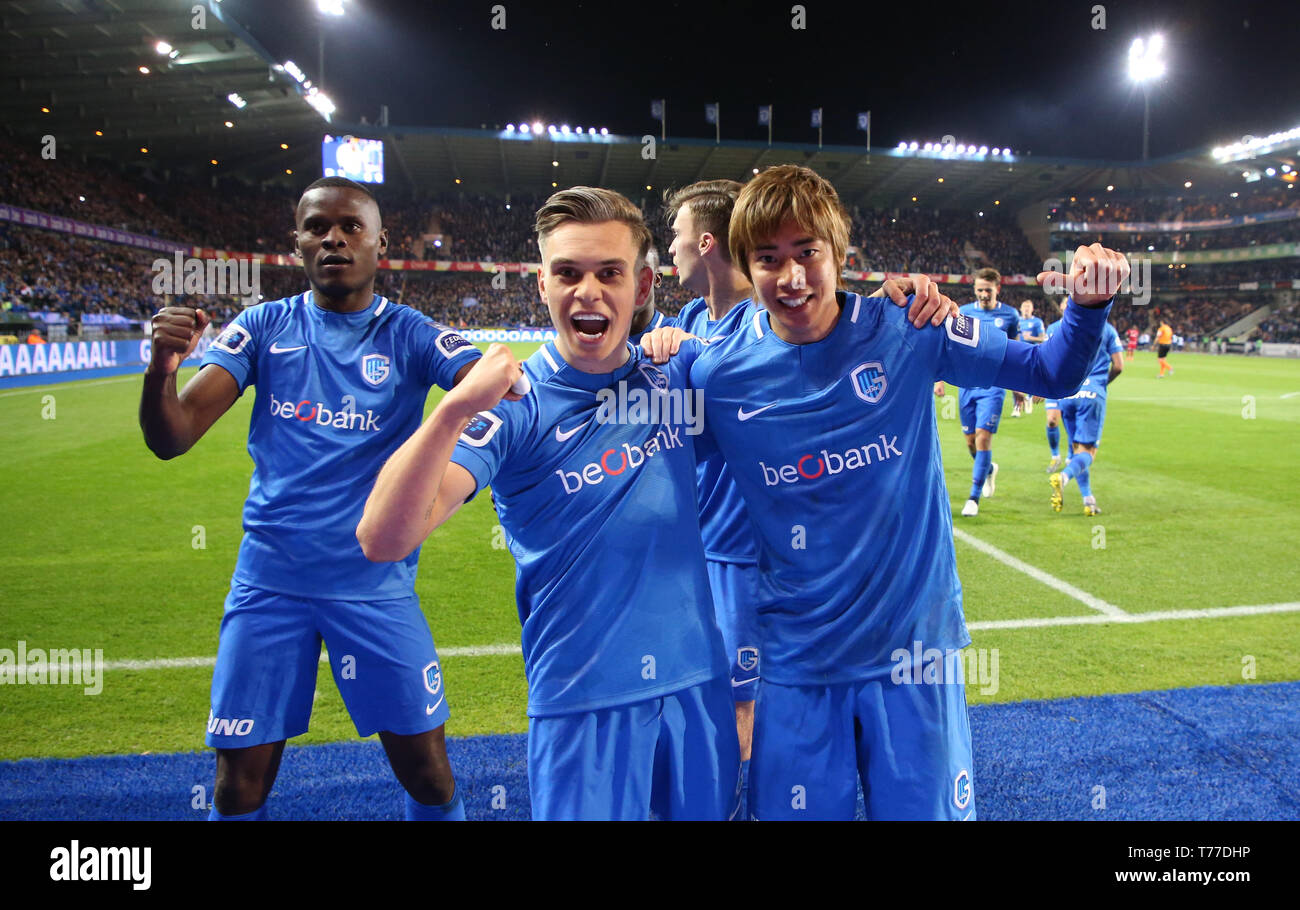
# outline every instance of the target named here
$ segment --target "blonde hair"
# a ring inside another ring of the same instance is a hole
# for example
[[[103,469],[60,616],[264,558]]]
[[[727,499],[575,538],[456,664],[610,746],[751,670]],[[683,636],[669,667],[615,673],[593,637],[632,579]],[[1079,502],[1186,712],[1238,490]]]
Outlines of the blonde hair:
[[[837,284],[843,285],[840,273],[844,265],[848,245],[850,220],[832,184],[810,169],[795,165],[779,165],[767,169],[744,185],[734,206],[729,227],[729,243],[732,260],[750,281],[749,255],[759,244],[771,239],[787,221],[792,220],[810,234],[829,242],[837,269]]]
[[[608,189],[577,186],[552,194],[535,215],[535,225],[539,246],[557,229],[567,223],[593,224],[614,221],[625,224],[630,228],[637,255],[635,266],[638,270],[646,264],[646,256],[654,241],[640,209],[622,194]]]

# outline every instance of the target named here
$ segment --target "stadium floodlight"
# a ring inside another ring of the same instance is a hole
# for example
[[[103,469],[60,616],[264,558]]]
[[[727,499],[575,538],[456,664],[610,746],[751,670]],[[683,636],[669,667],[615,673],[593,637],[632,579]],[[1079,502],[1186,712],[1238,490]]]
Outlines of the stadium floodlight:
[[[1265,170],[1265,174],[1270,177],[1274,177],[1277,173],[1275,169],[1270,167]]]
[[[238,109],[243,109],[247,103],[237,92],[232,92],[227,95],[227,100]]]
[[[565,124],[561,126],[561,133],[565,135],[569,135],[571,131],[569,125]]]
[[[1129,59],[1129,78],[1142,87],[1144,99],[1143,160],[1148,160],[1149,136],[1149,83],[1163,75],[1165,71],[1165,65],[1161,57],[1164,42],[1162,35],[1156,34],[1145,41],[1141,38],[1136,38],[1130,46]]]
[[[929,152],[933,151],[934,145],[931,141],[924,144],[924,151]]]
[[[515,124],[509,123],[506,128],[506,133],[511,133],[515,132]]]
[[[907,150],[908,146],[907,141],[901,141],[898,146],[898,150],[902,151]]]
[[[162,56],[166,56],[172,52],[173,48],[170,44],[165,41],[160,40],[155,45],[155,49],[158,54]]]
[[[335,112],[336,107],[330,98],[325,94],[313,89],[307,97],[307,102],[323,116],[327,120]]]
[[[532,125],[532,131],[535,133],[541,133],[543,130],[543,125],[539,121],[535,121]]]
[[[915,140],[908,145],[909,150],[914,151],[918,149],[918,144]]]
[[[960,144],[956,146],[956,150],[957,154],[962,154],[966,151],[966,147],[964,144]]]
[[[1107,185],[1106,189],[1107,189],[1108,193],[1114,190],[1114,185]]]
[[[1284,173],[1290,173],[1292,170],[1291,166],[1284,164],[1281,167],[1281,171]]]
[[[1185,181],[1184,186],[1186,188],[1191,188],[1193,184],[1190,180],[1189,181]]]
[[[986,155],[988,152],[988,146],[981,146],[979,149],[978,154],[982,155]]]
[[[552,124],[547,124],[547,132],[552,135],[556,134],[557,128]]]
[[[519,128],[521,134],[526,135],[530,134],[531,129],[528,123],[522,123]]]
[[[580,135],[584,134],[584,128],[580,126],[577,126],[575,132]]]
[[[233,128],[234,125],[232,121],[226,120],[228,121],[224,121],[224,124],[226,128]]]
[[[138,68],[139,73],[143,75],[147,75],[151,73],[149,67],[141,65]]]
[[[608,129],[604,127],[602,127],[600,131],[601,136],[607,136],[608,134]]]
[[[325,15],[340,16],[344,15],[343,0],[316,0],[316,4],[318,11]]]
[[[1237,198],[1239,197],[1239,193],[1235,191],[1230,194],[1231,199],[1232,198]]]

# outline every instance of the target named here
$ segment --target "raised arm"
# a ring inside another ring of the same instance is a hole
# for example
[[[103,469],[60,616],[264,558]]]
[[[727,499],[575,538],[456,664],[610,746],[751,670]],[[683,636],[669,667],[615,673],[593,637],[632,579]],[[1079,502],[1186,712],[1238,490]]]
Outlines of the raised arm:
[[[386,461],[368,498],[356,535],[367,558],[378,563],[404,559],[459,508],[476,489],[474,478],[465,468],[449,462],[459,437],[471,419],[505,399],[516,400],[522,397],[509,389],[524,374],[507,346],[495,343],[443,399],[420,428]]]
[[[1048,291],[1064,289],[1070,293],[1071,305],[1066,307],[1060,330],[1040,346],[1010,340],[994,384],[1006,388],[1019,389],[1032,395],[1053,398],[1065,397],[1077,391],[1087,374],[1105,328],[1107,306],[1129,274],[1129,263],[1121,253],[1094,244],[1090,247],[1080,246],[1076,252],[1068,275],[1054,272],[1039,273],[1039,281]]]
[[[138,419],[147,445],[160,459],[170,459],[187,452],[238,398],[240,390],[234,377],[222,368],[201,369],[178,395],[176,375],[181,363],[193,352],[210,320],[204,310],[176,306],[163,308],[152,320],[152,346],[150,362],[145,372]]]

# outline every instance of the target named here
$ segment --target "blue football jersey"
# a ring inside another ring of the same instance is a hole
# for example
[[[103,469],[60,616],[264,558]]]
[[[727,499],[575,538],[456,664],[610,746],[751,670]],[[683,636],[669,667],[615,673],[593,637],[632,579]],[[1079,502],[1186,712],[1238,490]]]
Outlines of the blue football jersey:
[[[644,335],[659,328],[675,326],[676,322],[675,318],[666,316],[663,312],[656,311],[644,330],[629,335],[629,341],[633,344],[639,344]]]
[[[1042,319],[1038,317],[1027,317],[1019,316],[1019,323],[1018,340],[1030,343],[1042,343],[1040,342],[1032,342],[1031,339],[1041,337],[1044,333],[1044,324]]]
[[[1103,397],[1107,395],[1109,371],[1111,364],[1111,354],[1122,353],[1124,349],[1117,330],[1108,321],[1103,327],[1101,340],[1095,357],[1089,369],[1088,375],[1078,391],[1093,391]],[[1054,336],[1062,323],[1058,320],[1047,327],[1046,331],[1049,337]]]
[[[764,679],[783,685],[828,685],[889,674],[897,649],[960,648],[968,644],[952,537],[951,517],[934,412],[933,383],[938,378],[966,387],[988,386],[996,377],[1008,344],[1007,336],[963,315],[949,318],[941,327],[912,328],[905,309],[880,300],[840,292],[842,313],[829,337],[809,345],[789,345],[772,332],[767,311],[755,311],[741,328],[705,349],[693,367],[691,380],[705,395],[704,443],[718,446],[728,465],[756,528],[761,579],[758,606]]]
[[[960,306],[959,312],[982,323],[985,331],[1003,333],[1010,340],[1018,337],[1020,316],[1016,310],[1007,304],[999,302],[991,309],[986,310],[977,301]],[[985,391],[1003,391],[993,387],[965,388],[967,394]]]
[[[452,387],[457,372],[482,354],[458,333],[411,308],[376,295],[367,310],[343,314],[319,308],[308,293],[243,309],[209,346],[201,366],[217,365],[231,373],[242,392],[250,385],[257,386],[247,445],[254,467],[243,515],[244,534],[233,578],[243,584],[293,596],[345,600],[378,600],[411,596],[418,562],[418,551],[398,563],[374,563],[365,558],[354,533],[381,465],[419,426],[430,386]]]
[[[756,548],[753,531],[741,497],[721,456],[715,453],[700,460],[698,475],[701,526],[707,558],[714,561],[753,565],[756,561]],[[702,296],[685,305],[676,318],[676,326],[698,337],[713,341],[730,335],[744,320],[754,307],[752,300],[739,302],[719,320],[711,320],[707,303]]]
[[[690,341],[663,367],[654,365],[637,346],[629,345],[629,361],[610,374],[588,374],[567,364],[550,341],[523,364],[533,388],[520,402],[504,401],[469,422],[451,458],[472,473],[478,491],[491,484],[498,515],[517,568],[516,598],[522,627],[521,642],[529,686],[529,716],[544,716],[588,711],[647,700],[727,675],[706,568],[697,507],[695,437],[679,418],[699,400],[685,388],[690,364],[702,345]],[[660,391],[658,411],[647,405]]]

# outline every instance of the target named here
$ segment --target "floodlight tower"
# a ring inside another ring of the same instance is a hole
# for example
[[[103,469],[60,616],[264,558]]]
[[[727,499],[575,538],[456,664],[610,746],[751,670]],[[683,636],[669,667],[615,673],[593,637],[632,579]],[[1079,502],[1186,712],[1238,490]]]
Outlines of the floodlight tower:
[[[1164,45],[1163,37],[1157,33],[1148,39],[1136,38],[1130,46],[1129,59],[1129,78],[1142,87],[1144,99],[1144,112],[1142,158],[1147,161],[1149,146],[1149,84],[1164,74],[1165,65],[1161,55]]]
[[[318,65],[317,82],[320,92],[325,92],[324,58],[325,40],[325,26],[329,16],[340,17],[344,14],[344,0],[316,0],[316,5],[321,18],[320,26],[318,34]]]

